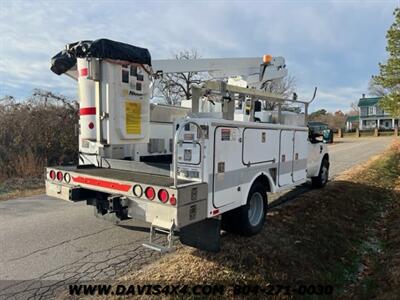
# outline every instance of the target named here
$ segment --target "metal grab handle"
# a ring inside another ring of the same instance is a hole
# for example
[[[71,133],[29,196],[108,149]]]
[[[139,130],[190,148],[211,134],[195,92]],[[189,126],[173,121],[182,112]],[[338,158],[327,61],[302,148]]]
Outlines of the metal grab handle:
[[[198,139],[200,138],[199,145],[200,143],[200,156],[203,154],[202,149],[204,149],[204,136],[203,131],[199,124],[193,121],[188,120],[178,124],[179,126],[178,130],[176,130],[174,138],[174,148],[173,163],[174,183],[173,187],[176,188],[177,186],[177,168],[178,146],[177,148],[178,143],[178,139],[180,134],[182,130],[186,125],[191,124],[195,125],[198,129],[198,132],[200,132],[200,137],[198,137]],[[201,165],[201,181],[204,182],[204,161],[202,157],[200,157]]]

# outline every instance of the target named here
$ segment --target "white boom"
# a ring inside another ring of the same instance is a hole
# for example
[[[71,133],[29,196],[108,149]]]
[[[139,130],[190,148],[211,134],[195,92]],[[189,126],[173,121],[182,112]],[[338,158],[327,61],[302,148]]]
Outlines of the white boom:
[[[262,57],[249,57],[247,58],[197,59],[189,60],[173,60],[169,59],[163,60],[155,60],[152,62],[153,66],[152,67],[155,73],[175,73],[198,72],[208,72],[214,79],[221,78],[225,78],[235,76],[240,76],[247,81],[249,85],[256,84],[266,81],[279,79],[285,77],[287,74],[287,70],[285,65],[285,61],[283,57],[273,57],[271,62],[267,65],[264,65]]]
[[[285,77],[287,74],[287,70],[285,64],[285,59],[282,57],[273,57],[270,63],[266,65],[264,65],[262,57],[249,57],[247,58],[227,58],[205,59],[199,59],[181,60],[171,59],[153,60],[152,65],[153,73],[158,74],[183,73],[192,72],[207,72],[215,79],[225,78],[235,76],[240,76],[247,81],[250,86],[257,85],[262,82],[279,79]],[[66,74],[76,80],[78,79],[78,74],[76,66],[69,70]]]

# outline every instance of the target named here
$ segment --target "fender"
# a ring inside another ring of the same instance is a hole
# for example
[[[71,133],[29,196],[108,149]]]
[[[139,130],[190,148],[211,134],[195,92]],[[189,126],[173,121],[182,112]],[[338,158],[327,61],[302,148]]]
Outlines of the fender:
[[[245,203],[241,203],[244,205],[247,201],[248,194],[251,188],[254,183],[260,176],[264,176],[267,178],[270,189],[269,192],[276,192],[277,190],[277,189],[272,177],[268,171],[261,171],[256,174],[248,184],[243,194],[243,196],[245,195],[242,200],[246,202]]]

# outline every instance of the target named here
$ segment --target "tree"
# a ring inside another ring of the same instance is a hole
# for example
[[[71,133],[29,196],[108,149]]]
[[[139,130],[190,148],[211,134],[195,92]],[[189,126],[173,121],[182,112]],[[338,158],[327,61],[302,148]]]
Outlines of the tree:
[[[155,86],[155,94],[160,95],[165,98],[167,103],[173,105],[179,104],[182,99],[190,100],[192,96],[192,92],[191,88],[194,84],[198,84],[212,78],[208,72],[189,72],[186,73],[162,74]],[[269,81],[264,83],[261,88],[266,91],[282,95],[288,98],[292,96],[295,88],[295,79],[291,75],[280,80]],[[178,60],[183,60],[198,59],[201,57],[196,49],[184,50],[178,52],[174,57]],[[275,109],[275,103],[266,103],[264,109],[271,110]],[[283,106],[282,110],[298,111],[299,109],[295,107]]]
[[[383,97],[380,103],[381,108],[395,116],[400,116],[400,8],[396,8],[394,11],[395,20],[387,32],[386,36],[387,40],[387,45],[386,49],[389,55],[386,63],[379,63],[380,70],[380,74],[376,76],[373,76],[373,84],[381,87],[387,92]]]
[[[311,120],[315,120],[320,117],[323,116],[324,116],[328,113],[327,112],[325,109],[322,109],[318,110],[310,114],[309,119]]]
[[[359,115],[359,108],[357,103],[355,102],[351,102],[350,106],[351,108],[351,109],[348,114],[349,115],[353,116],[355,115]]]
[[[388,93],[386,89],[382,86],[378,84],[373,80],[372,79],[369,83],[368,90],[371,95],[379,97],[384,97]]]
[[[346,115],[341,111],[339,110],[333,113],[328,112],[324,109],[320,109],[310,114],[309,119],[311,121],[317,121],[322,122],[328,124],[330,128],[336,128],[336,129],[340,128],[344,128],[346,119]]]
[[[295,82],[295,78],[291,76],[286,77],[279,80],[269,81],[266,82],[260,87],[264,90],[268,92],[277,94],[285,97],[286,98],[291,98],[296,86]],[[270,102],[264,101],[264,109],[269,110],[273,110],[277,107],[275,102]],[[293,111],[293,110],[297,111],[297,109],[296,108],[288,107],[283,107],[283,110],[286,110]]]
[[[163,74],[156,85],[156,93],[162,95],[166,100],[168,104],[174,105],[179,104],[182,99],[191,99],[192,95],[191,88],[193,84],[199,84],[211,77],[207,73],[193,72],[186,72],[188,73],[183,73]],[[197,59],[201,57],[195,48],[191,50],[184,50],[180,51],[175,55],[175,59],[180,60],[184,60]]]
[[[26,99],[16,99],[10,95],[0,99],[0,179],[14,177],[22,177],[41,176],[45,165],[53,165],[63,163],[76,162],[78,155],[78,138],[76,134],[76,124],[78,124],[79,116],[77,102],[64,96],[55,94],[49,91],[39,90],[34,90],[31,96]]]

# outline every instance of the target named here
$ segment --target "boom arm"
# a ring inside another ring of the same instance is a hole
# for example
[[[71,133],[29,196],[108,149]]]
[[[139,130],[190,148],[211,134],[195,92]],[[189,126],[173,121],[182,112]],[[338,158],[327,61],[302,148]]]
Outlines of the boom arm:
[[[271,61],[267,64],[264,64],[262,57],[250,57],[248,58],[231,58],[209,59],[177,60],[173,59],[159,60],[153,60],[152,65],[155,74],[160,74],[194,72],[207,72],[216,79],[221,78],[225,78],[235,76],[240,76],[247,81],[250,86],[257,85],[263,82],[272,80],[281,79],[287,75],[287,70],[285,65],[285,61],[283,57],[273,57]]]
[[[264,64],[262,57],[249,57],[247,58],[228,58],[206,59],[178,60],[174,59],[154,60],[152,62],[153,71],[156,75],[176,73],[197,72],[207,72],[216,79],[225,78],[235,76],[240,76],[245,80],[246,80],[249,86],[256,87],[263,82],[273,80],[281,79],[287,75],[287,70],[285,65],[285,61],[283,57],[273,57],[271,61],[267,64]],[[73,67],[64,74],[76,80],[78,77],[76,66]],[[260,74],[262,74],[262,78],[260,78]]]

